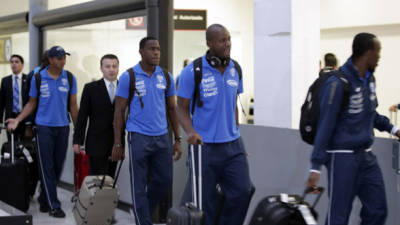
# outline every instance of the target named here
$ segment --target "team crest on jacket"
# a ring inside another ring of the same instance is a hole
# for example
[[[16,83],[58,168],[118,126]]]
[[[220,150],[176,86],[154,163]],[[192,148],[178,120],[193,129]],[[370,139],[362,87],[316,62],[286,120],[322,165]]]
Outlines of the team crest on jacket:
[[[161,75],[157,75],[158,84],[157,82],[156,87],[160,89],[165,89],[166,87],[164,84],[163,80],[164,80],[163,76]]]
[[[65,78],[62,78],[62,81],[61,79],[63,86],[66,86],[68,82],[69,81]]]
[[[235,69],[233,68],[231,68],[230,71],[231,76],[234,77],[235,75]]]
[[[163,76],[159,74],[158,73],[157,78],[159,83],[163,82]]]

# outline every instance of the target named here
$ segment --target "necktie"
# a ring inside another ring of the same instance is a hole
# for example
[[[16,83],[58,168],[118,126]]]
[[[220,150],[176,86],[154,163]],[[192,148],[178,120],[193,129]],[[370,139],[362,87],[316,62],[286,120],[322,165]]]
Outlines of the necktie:
[[[114,87],[113,83],[110,83],[109,86],[109,96],[112,103],[113,103],[115,95]]]
[[[18,76],[14,76],[14,80],[13,97],[13,112],[18,113],[20,112],[19,97],[19,91]]]

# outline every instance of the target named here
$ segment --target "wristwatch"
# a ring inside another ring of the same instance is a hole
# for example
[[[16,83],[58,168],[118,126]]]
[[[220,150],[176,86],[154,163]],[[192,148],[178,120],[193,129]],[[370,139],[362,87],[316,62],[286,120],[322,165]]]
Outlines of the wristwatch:
[[[115,143],[117,144],[113,144],[115,145],[113,146],[119,148],[117,147],[122,147],[124,146],[120,143]]]
[[[176,141],[174,142],[181,142],[182,138],[182,136],[175,136],[174,140]]]

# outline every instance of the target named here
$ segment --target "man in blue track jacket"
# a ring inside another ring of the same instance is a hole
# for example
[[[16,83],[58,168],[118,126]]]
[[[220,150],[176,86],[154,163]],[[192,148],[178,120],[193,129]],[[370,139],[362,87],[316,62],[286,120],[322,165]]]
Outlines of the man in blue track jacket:
[[[348,99],[344,99],[344,83],[335,76],[331,76],[324,84],[319,94],[320,108],[320,114],[311,161],[312,166],[310,175],[307,181],[307,187],[316,187],[319,179],[321,166],[325,165],[328,171],[329,196],[330,200],[326,222],[326,225],[347,225],[355,196],[359,198],[362,204],[362,209],[360,215],[363,225],[384,225],[387,213],[387,205],[383,177],[375,155],[370,151],[374,140],[374,128],[392,133],[400,137],[399,129],[393,126],[387,117],[377,114],[376,109],[378,105],[375,89],[375,80],[373,74],[379,60],[381,46],[379,41],[375,35],[367,33],[360,33],[355,36],[352,47],[352,55],[339,70],[344,74],[351,87]]]

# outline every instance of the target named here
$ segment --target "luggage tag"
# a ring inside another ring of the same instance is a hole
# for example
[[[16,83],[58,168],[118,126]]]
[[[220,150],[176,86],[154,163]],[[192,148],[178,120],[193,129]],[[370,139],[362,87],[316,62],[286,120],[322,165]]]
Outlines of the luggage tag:
[[[282,193],[281,192],[280,197],[281,202],[285,203],[289,203],[289,198],[288,194],[284,193]]]
[[[29,150],[24,147],[23,148],[23,153],[25,156],[28,162],[29,163],[33,163],[33,159],[29,151]]]
[[[315,219],[311,213],[309,209],[306,205],[302,205],[302,204],[298,206],[298,208],[307,225],[317,225],[317,221],[316,223]]]

